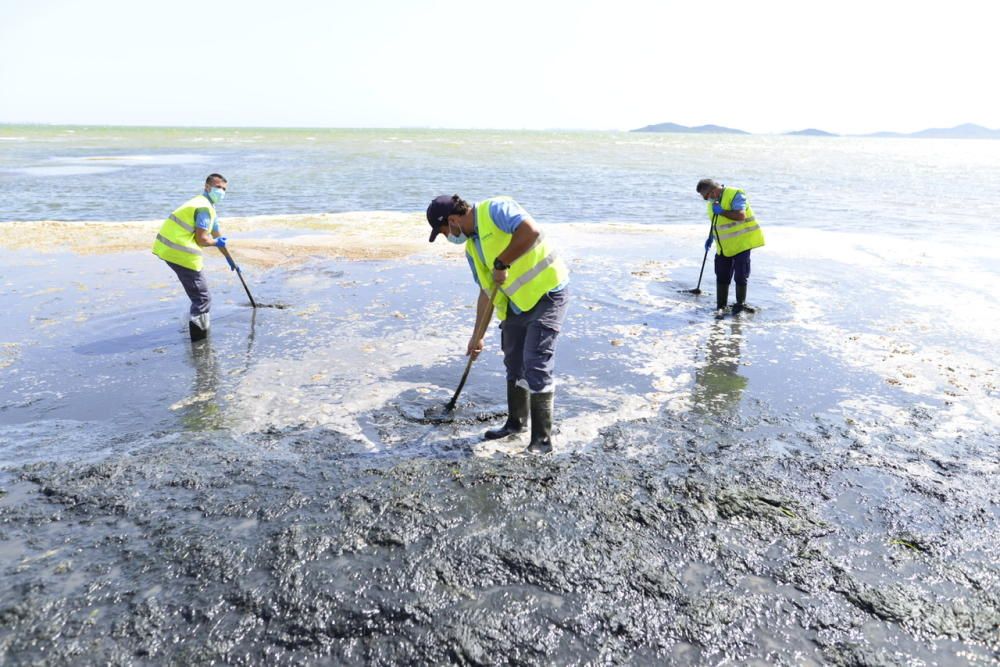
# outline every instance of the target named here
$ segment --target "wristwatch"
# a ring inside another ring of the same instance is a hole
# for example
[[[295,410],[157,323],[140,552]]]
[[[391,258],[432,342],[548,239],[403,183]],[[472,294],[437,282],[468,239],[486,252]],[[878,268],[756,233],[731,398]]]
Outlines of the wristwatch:
[[[503,262],[498,257],[494,259],[493,268],[497,270],[506,270],[510,268],[510,265]]]

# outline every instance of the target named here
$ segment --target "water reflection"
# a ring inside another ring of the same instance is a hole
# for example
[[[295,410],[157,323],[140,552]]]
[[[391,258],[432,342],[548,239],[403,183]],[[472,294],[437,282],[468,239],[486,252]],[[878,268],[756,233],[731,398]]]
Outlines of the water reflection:
[[[223,428],[225,424],[223,397],[226,393],[222,385],[223,369],[211,335],[206,339],[191,343],[187,355],[188,361],[194,371],[192,387],[189,397],[174,405],[179,411],[182,423],[190,430],[204,431]],[[256,321],[257,311],[252,309],[247,338],[242,371],[231,368],[225,373],[229,375],[245,375],[249,370],[254,360],[256,336]],[[232,339],[226,340],[217,326],[213,333],[216,337],[216,344],[226,352],[226,358],[234,361],[239,359],[238,355],[231,354]]]
[[[189,398],[180,405],[180,419],[187,429],[201,431],[218,429],[222,427],[223,416],[219,400],[220,372],[218,357],[212,345],[211,337],[203,340],[191,343],[188,358],[194,370],[193,386]]]
[[[741,323],[736,319],[718,321],[713,327],[706,345],[706,355],[705,364],[695,372],[695,384],[693,390],[693,409],[697,412],[705,414],[719,414],[735,412],[748,382],[747,378],[739,374],[740,345],[742,341]]]
[[[257,308],[251,308],[251,317],[246,350],[246,364],[248,369],[252,359],[256,333],[256,322]]]

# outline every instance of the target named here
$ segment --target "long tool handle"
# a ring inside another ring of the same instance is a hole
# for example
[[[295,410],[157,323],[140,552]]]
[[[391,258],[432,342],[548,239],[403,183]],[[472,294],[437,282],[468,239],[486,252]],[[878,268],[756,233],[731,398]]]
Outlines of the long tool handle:
[[[698,283],[696,287],[696,292],[700,292],[700,286],[702,279],[705,263],[707,259],[709,248],[706,248],[699,277]],[[714,233],[718,216],[716,213],[712,218],[712,222],[710,228],[710,235],[711,237]]]
[[[489,300],[482,321],[481,329],[474,330],[474,338],[477,340],[483,336],[491,320],[494,308],[494,299],[499,286],[495,286],[489,296]],[[473,355],[469,354],[469,358],[459,384],[452,398],[445,407],[445,412],[449,412],[455,408],[459,396],[465,384],[474,359]]]
[[[231,269],[235,270],[242,284],[252,306],[254,309],[258,308],[242,275],[242,273],[238,265],[236,265],[229,252],[225,247],[220,247],[219,249],[226,259]]]
[[[706,249],[704,254],[698,281],[697,285],[694,291],[696,293],[700,292],[700,286],[706,261],[707,259],[708,249]]]
[[[696,295],[701,294],[700,286],[702,279],[705,265],[709,248],[706,248],[704,254],[698,281],[696,288],[688,291]],[[710,235],[714,234],[715,225],[718,216],[714,214],[710,228]]]
[[[474,359],[470,356],[457,388],[450,401],[445,405],[445,412],[449,412],[455,408],[457,403],[457,400],[465,384],[471,368]]]

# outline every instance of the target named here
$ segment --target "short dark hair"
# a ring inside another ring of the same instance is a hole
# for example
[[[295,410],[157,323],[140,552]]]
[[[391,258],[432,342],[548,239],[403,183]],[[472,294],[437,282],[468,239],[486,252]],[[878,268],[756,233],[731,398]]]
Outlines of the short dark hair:
[[[452,196],[452,214],[463,216],[471,209],[471,205],[457,194]]]
[[[225,177],[218,173],[212,173],[207,177],[205,182],[207,186],[209,184],[215,179],[219,179],[224,183],[228,183],[228,181]]]
[[[699,181],[697,185],[696,190],[699,194],[703,194],[708,190],[721,187],[719,183],[711,179],[706,178]]]

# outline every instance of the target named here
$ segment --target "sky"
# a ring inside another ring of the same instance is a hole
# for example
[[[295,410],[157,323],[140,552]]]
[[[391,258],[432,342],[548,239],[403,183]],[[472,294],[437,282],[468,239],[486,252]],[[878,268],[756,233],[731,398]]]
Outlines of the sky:
[[[912,2],[840,0],[833,2],[650,0],[302,0],[280,3],[273,0],[144,2],[129,0],[0,0],[0,123],[191,126],[394,127],[629,130],[653,123],[717,124],[762,134],[814,128],[847,135],[887,130],[909,132],[970,122],[1000,130],[1000,86],[993,75],[1000,58],[1000,3],[980,0]]]

